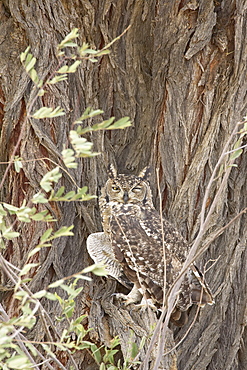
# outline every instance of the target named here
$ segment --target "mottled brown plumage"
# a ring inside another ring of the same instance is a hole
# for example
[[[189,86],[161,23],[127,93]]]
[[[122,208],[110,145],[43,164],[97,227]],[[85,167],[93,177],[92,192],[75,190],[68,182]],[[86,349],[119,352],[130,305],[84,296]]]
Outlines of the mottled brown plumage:
[[[151,190],[148,181],[148,171],[146,167],[138,176],[118,174],[112,165],[109,170],[109,178],[104,187],[99,201],[102,219],[104,234],[111,246],[113,259],[118,262],[124,275],[139,289],[146,298],[150,298],[159,307],[163,304],[164,286],[166,293],[180,272],[189,250],[188,243],[182,236],[168,221],[163,219],[163,234],[160,215],[153,206]],[[203,277],[195,266],[191,266],[183,280],[172,319],[178,323],[181,318],[181,313],[186,311],[194,302],[203,306],[205,303],[213,304],[213,299],[209,289],[204,281]]]

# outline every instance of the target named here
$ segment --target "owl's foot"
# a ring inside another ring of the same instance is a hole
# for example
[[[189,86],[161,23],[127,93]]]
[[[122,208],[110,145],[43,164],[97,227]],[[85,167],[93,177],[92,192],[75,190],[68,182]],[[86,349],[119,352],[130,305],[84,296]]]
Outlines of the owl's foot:
[[[131,305],[132,304],[136,304],[140,302],[142,298],[142,295],[136,286],[135,285],[128,295],[125,295],[121,293],[118,293],[114,294],[114,296],[117,300],[122,301],[121,303],[125,306]]]
[[[154,304],[153,300],[150,298],[148,298],[142,297],[142,299],[140,303],[135,306],[136,310],[138,309],[140,310],[144,310],[144,312],[147,308],[151,308],[152,310],[152,311],[156,312],[157,311],[157,307]]]

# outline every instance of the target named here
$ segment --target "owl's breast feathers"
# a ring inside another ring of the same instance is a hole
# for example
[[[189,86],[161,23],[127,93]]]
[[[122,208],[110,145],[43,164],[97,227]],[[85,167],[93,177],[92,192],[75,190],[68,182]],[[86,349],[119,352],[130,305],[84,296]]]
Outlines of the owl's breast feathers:
[[[168,221],[163,220],[163,229],[161,225],[160,215],[154,208],[149,206],[142,206],[131,204],[122,204],[116,203],[111,205],[111,210],[109,218],[109,226],[111,243],[115,257],[122,265],[125,275],[138,286],[145,288],[147,295],[160,305],[163,303],[164,281],[164,277],[166,280],[166,292],[179,274],[189,249],[188,243]],[[203,278],[201,275],[201,282],[198,281],[198,276],[194,276],[198,271],[193,271],[194,267],[185,276],[182,284],[177,306],[184,311],[193,303],[201,302],[201,305],[208,303],[213,303],[212,296],[208,287],[203,282]],[[164,274],[164,266],[166,266],[166,270]]]

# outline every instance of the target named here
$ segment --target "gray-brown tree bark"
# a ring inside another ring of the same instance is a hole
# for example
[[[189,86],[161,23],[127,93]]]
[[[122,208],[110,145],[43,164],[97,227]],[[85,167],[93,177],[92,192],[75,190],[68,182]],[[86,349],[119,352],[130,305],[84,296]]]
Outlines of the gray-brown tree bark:
[[[136,173],[148,164],[153,170],[151,182],[155,203],[158,207],[157,179],[155,169],[159,169],[159,180],[164,214],[191,243],[198,231],[200,212],[205,189],[221,151],[233,128],[247,112],[246,82],[247,64],[246,31],[247,27],[247,0],[150,1],[114,0],[73,1],[5,0],[0,5],[0,120],[1,125],[0,162],[9,160],[20,134],[27,105],[32,97],[32,85],[20,63],[19,56],[29,44],[37,62],[38,75],[45,79],[53,72],[57,65],[56,46],[72,28],[79,27],[79,42],[88,42],[92,47],[101,48],[131,25],[130,29],[112,48],[111,55],[102,57],[98,63],[83,62],[77,74],[70,76],[69,80],[49,88],[47,93],[35,108],[42,104],[53,107],[62,106],[68,115],[51,120],[30,121],[22,135],[18,155],[23,158],[23,170],[18,174],[11,168],[1,193],[1,200],[20,206],[25,198],[29,200],[39,187],[39,182],[44,174],[54,166],[45,157],[62,165],[61,152],[64,146],[68,146],[68,134],[72,122],[89,106],[105,110],[103,118],[129,116],[133,122],[133,126],[123,131],[91,134],[90,139],[94,144],[94,150],[103,153],[94,159],[81,160],[78,169],[69,172],[79,186],[88,185],[91,194],[98,194],[107,177],[106,172],[107,165],[112,162],[117,165],[119,172]],[[214,369],[235,370],[246,369],[247,357],[246,305],[247,301],[247,230],[246,215],[242,215],[217,239],[213,241],[197,263],[203,268],[208,260],[218,260],[206,275],[215,297],[216,305],[202,309],[195,324],[177,350],[177,368],[185,370],[194,369]],[[55,241],[50,249],[43,251],[30,262],[41,262],[41,268],[34,271],[30,289],[36,291],[45,288],[50,282],[75,273],[92,263],[85,248],[85,240],[90,233],[102,230],[97,200],[86,203],[70,203],[48,204],[48,209],[57,220],[56,227],[74,224],[74,236]],[[151,326],[137,313],[114,305],[112,294],[119,288],[114,281],[93,277],[93,284],[86,283],[78,305],[78,314],[89,313],[88,324],[94,328],[90,335],[97,344],[107,344],[114,335],[119,334],[122,341],[122,352],[126,353],[126,344],[132,328],[134,340],[139,342]],[[246,153],[237,161],[238,167],[232,169],[206,236],[223,226],[246,207],[247,179]],[[21,237],[7,245],[3,255],[20,268],[27,260],[27,254],[37,243],[48,225],[32,223],[21,228]],[[78,353],[77,357],[78,367],[84,370],[97,368],[87,353]],[[193,307],[188,325],[174,332],[176,343],[184,336],[195,315]],[[3,302],[10,315],[15,312],[16,304],[8,294],[3,296]],[[61,181],[68,191],[75,188],[69,177],[65,175]],[[219,186],[220,178],[215,182],[208,201],[209,207]],[[47,309],[53,315],[58,308],[54,302],[48,302]],[[46,334],[34,330],[33,339],[42,340]],[[1,178],[7,165],[0,165]],[[7,283],[6,276],[2,276],[2,285]]]

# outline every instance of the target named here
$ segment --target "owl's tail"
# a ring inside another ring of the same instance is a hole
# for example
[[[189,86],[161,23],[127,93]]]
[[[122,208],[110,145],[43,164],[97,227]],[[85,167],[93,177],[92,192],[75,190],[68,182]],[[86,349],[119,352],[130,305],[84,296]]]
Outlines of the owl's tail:
[[[193,304],[197,304],[198,306],[203,307],[207,304],[211,305],[214,304],[214,299],[209,287],[203,275],[197,267],[193,263],[190,267],[188,272],[185,276],[181,286],[180,292],[177,303],[173,311],[171,316],[171,320],[176,326],[181,327],[187,323],[188,319],[188,310]]]
[[[207,283],[203,275],[200,271],[195,265],[191,265],[191,266],[190,270],[188,274],[191,291],[191,300],[193,304],[196,304],[202,307],[203,307],[207,304],[211,305],[215,303],[213,296]]]

